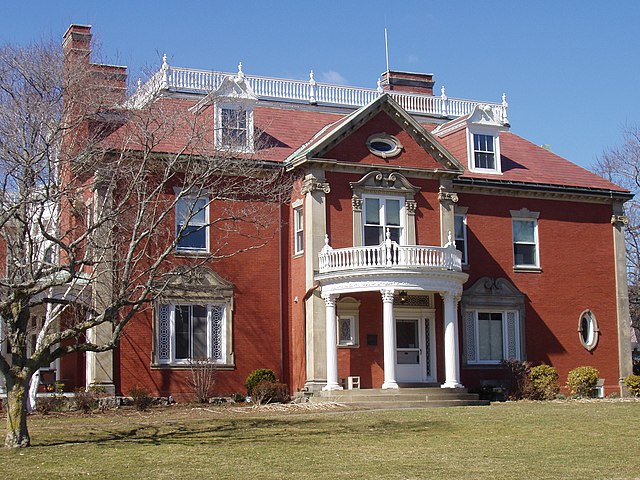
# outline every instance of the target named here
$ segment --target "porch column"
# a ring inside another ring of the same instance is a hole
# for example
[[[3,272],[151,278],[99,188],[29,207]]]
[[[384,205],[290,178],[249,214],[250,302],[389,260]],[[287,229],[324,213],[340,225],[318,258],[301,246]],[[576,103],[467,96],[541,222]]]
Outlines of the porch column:
[[[462,388],[460,381],[460,364],[458,334],[458,330],[457,307],[459,299],[450,292],[441,292],[444,302],[444,345],[445,367],[445,383],[440,387],[445,388]]]
[[[383,322],[384,380],[382,385],[382,389],[398,389],[398,385],[396,381],[396,373],[395,362],[396,351],[395,347],[396,337],[396,331],[393,311],[394,289],[381,290],[383,305]]]
[[[336,301],[337,295],[331,294],[322,294],[322,297],[325,301],[326,310],[325,314],[326,322],[326,350],[327,372],[327,384],[321,389],[326,391],[331,390],[343,390],[338,381],[337,339],[336,306]]]

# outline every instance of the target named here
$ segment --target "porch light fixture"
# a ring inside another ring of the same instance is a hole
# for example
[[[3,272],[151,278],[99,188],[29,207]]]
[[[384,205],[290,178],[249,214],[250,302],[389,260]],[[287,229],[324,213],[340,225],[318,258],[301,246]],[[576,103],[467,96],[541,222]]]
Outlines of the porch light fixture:
[[[399,293],[399,300],[400,304],[404,304],[407,302],[408,298],[408,296],[407,291],[404,291],[404,290]]]

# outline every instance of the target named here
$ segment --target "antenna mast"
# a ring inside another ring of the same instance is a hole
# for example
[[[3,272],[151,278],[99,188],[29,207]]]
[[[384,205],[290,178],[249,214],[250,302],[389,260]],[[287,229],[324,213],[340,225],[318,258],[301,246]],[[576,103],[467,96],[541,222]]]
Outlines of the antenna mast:
[[[388,39],[388,35],[386,26],[384,30],[385,36],[385,45],[386,63],[386,67],[387,73],[389,70],[389,58]]]

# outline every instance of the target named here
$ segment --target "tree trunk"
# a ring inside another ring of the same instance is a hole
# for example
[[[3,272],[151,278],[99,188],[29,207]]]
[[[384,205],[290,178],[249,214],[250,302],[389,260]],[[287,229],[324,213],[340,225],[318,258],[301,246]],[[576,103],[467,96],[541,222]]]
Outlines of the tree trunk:
[[[22,448],[30,446],[30,439],[27,426],[27,403],[29,382],[18,381],[12,385],[7,385],[7,432],[5,440],[5,447],[10,448]]]

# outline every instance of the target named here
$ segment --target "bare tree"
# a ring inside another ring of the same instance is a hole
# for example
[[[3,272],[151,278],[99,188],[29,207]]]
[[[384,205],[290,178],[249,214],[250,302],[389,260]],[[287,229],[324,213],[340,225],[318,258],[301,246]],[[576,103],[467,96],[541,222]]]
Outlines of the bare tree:
[[[168,287],[179,264],[182,270],[258,247],[268,242],[282,197],[288,187],[277,164],[257,161],[253,156],[213,150],[213,115],[191,111],[169,98],[160,98],[126,109],[109,79],[123,73],[117,70],[88,68],[88,54],[70,57],[51,44],[26,47],[0,46],[0,241],[6,249],[7,275],[0,279],[0,314],[7,357],[0,356],[0,372],[5,381],[7,393],[7,447],[25,447],[31,445],[27,425],[29,386],[39,369],[72,352],[104,352],[115,348],[125,325]],[[180,240],[211,230],[215,243],[187,263],[173,255]]]
[[[621,143],[617,146],[604,151],[597,160],[595,167],[596,172],[607,179],[631,191],[636,196],[625,204],[625,213],[629,222],[625,230],[631,323],[636,332],[636,338],[640,338],[640,200],[637,196],[640,192],[640,128],[636,126],[629,126],[624,129]]]

